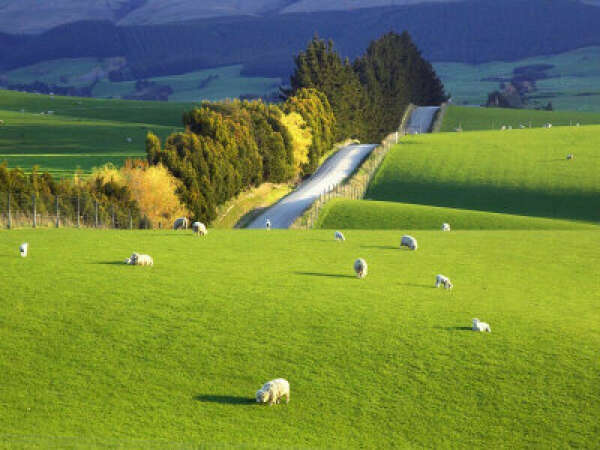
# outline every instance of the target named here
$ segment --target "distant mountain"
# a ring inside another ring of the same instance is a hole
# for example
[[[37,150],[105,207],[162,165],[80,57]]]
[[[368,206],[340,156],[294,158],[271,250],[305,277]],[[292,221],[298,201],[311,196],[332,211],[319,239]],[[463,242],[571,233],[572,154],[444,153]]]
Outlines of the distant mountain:
[[[105,20],[120,25],[145,25],[175,23],[208,18],[239,16],[259,16],[298,12],[333,11],[347,11],[355,9],[388,6],[402,6],[427,2],[445,2],[462,0],[0,0],[0,32],[12,34],[35,34],[43,32],[60,25],[87,20]]]
[[[314,34],[333,39],[340,54],[352,58],[363,52],[368,43],[388,31],[409,31],[425,57],[432,61],[451,61],[469,63],[516,60],[533,56],[561,53],[585,46],[600,45],[600,8],[571,0],[473,0],[457,2],[433,2],[414,5],[331,11],[279,14],[283,9],[298,8],[312,0],[291,1],[279,0],[171,0],[170,4],[189,5],[195,1],[203,7],[233,5],[241,12],[244,5],[254,5],[253,11],[263,11],[263,15],[220,17],[171,24],[135,26],[115,24],[115,20],[83,21],[62,25],[38,35],[12,35],[0,33],[0,71],[60,58],[100,57],[120,57],[127,62],[125,66],[111,74],[111,79],[119,81],[182,73],[225,65],[244,64],[244,75],[288,77],[293,65],[293,56],[303,49]],[[87,0],[90,4],[111,6],[112,14],[123,15],[119,22],[142,12],[157,0],[137,0],[136,9],[133,0]],[[340,5],[357,5],[366,1],[335,0]],[[85,2],[86,0],[53,0],[54,4]],[[6,8],[14,0],[0,0],[0,8]],[[18,0],[24,3],[34,0]]]

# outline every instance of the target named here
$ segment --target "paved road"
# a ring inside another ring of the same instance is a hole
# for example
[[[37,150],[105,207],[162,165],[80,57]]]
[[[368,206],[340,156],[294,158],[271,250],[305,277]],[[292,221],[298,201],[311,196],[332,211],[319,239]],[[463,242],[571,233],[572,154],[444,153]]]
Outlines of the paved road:
[[[376,146],[368,144],[369,145],[351,145],[343,148],[325,162],[308,180],[304,182],[294,191],[275,205],[270,208],[248,225],[248,228],[264,228],[267,217],[271,222],[272,228],[289,228],[294,221],[324,192],[328,192],[352,173],[357,166],[369,155]]]
[[[407,134],[415,134],[428,133],[431,129],[436,112],[439,110],[439,107],[417,107],[411,115],[407,128]]]

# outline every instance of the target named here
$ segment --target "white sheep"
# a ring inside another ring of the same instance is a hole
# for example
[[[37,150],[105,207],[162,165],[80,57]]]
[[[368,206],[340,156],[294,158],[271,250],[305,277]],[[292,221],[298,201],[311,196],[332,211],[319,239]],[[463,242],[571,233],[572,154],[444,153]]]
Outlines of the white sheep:
[[[475,318],[472,320],[473,324],[472,329],[473,331],[486,332],[491,332],[491,328],[489,324],[484,322],[479,321],[479,319]]]
[[[549,122],[548,122],[544,124],[544,128],[552,128],[552,124]]]
[[[417,241],[414,237],[408,235],[404,235],[403,237],[402,235],[400,247],[405,246],[409,248],[411,250],[417,250],[418,246]]]
[[[367,276],[368,272],[368,268],[367,264],[365,260],[361,258],[360,258],[355,261],[354,266],[354,270],[356,273],[358,278],[364,278]]]
[[[265,224],[266,229],[268,232],[271,228],[271,223],[270,219],[267,218]]]
[[[130,143],[132,142],[132,138],[131,137],[127,137],[126,140],[129,144]]]
[[[207,233],[207,229],[205,225],[201,222],[194,222],[192,225],[193,232],[197,235],[200,236],[205,236]]]
[[[1,120],[0,118],[0,126],[1,126],[5,124],[4,120]]]
[[[185,217],[180,217],[175,220],[173,227],[174,230],[185,229],[189,228],[188,227],[188,219]]]
[[[279,378],[266,382],[261,389],[256,392],[256,403],[268,403],[269,405],[278,404],[283,397],[287,398],[285,403],[289,403],[290,397],[290,390],[289,381]]]
[[[452,289],[453,285],[448,277],[445,276],[439,273],[436,277],[435,287],[437,288],[441,285],[446,289]]]
[[[567,160],[571,160],[574,159],[574,155],[572,154],[568,154],[566,158]]]
[[[28,253],[28,243],[24,243],[20,245],[19,249],[21,257],[26,257]]]
[[[131,257],[130,257],[125,260],[125,264],[131,265],[148,266],[153,266],[153,258],[148,255],[142,254],[141,255],[134,252]]]
[[[337,241],[345,241],[345,238],[342,232],[338,231],[336,231],[334,235],[334,239]]]
[[[441,230],[445,232],[450,231],[451,229],[450,225],[447,223],[443,223],[442,226]]]
[[[506,125],[502,125],[501,130],[506,130],[507,129]]]

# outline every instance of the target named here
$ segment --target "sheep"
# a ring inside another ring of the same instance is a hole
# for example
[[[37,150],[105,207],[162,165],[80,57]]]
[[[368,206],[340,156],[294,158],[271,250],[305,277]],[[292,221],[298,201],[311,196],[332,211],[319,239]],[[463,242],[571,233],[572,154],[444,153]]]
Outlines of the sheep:
[[[185,217],[180,217],[175,220],[173,227],[174,230],[185,229],[189,228],[188,227],[188,219]]]
[[[574,159],[574,155],[572,154],[568,154],[566,158],[567,160],[571,160]]]
[[[443,223],[442,226],[441,230],[445,232],[448,231],[452,230],[451,229],[450,225],[447,223]]]
[[[549,122],[548,122],[544,124],[544,128],[552,128],[552,124]]]
[[[437,274],[436,277],[435,287],[437,288],[441,285],[446,289],[452,289],[453,285],[448,277],[445,276],[441,274]]]
[[[526,127],[526,125],[525,125],[521,123],[520,125],[519,123],[519,128],[521,129],[525,129]]]
[[[512,125],[509,125],[508,128],[508,130],[512,130]]]
[[[0,118],[0,126],[1,126],[5,124],[4,120],[1,120]]]
[[[20,245],[19,249],[21,257],[26,257],[28,253],[28,243],[24,243]]]
[[[345,241],[345,238],[342,232],[338,231],[336,231],[334,235],[334,239],[337,241]]]
[[[271,228],[271,223],[270,219],[267,218],[265,224],[266,229],[268,232]]]
[[[491,334],[491,328],[489,324],[484,322],[479,321],[479,319],[475,318],[473,319],[472,320],[473,324],[472,329],[473,331],[486,332],[490,332]]]
[[[506,130],[507,129],[506,125],[502,125],[501,130]]]
[[[358,278],[362,278],[361,279],[366,277],[368,273],[368,268],[367,264],[365,260],[361,258],[360,258],[355,261],[354,266],[354,270],[356,273]]]
[[[153,258],[148,255],[144,255],[144,254],[141,255],[134,252],[131,257],[130,257],[125,260],[125,264],[131,265],[148,266],[153,266]]]
[[[256,403],[268,403],[269,405],[278,404],[283,397],[287,398],[285,403],[289,403],[290,397],[290,390],[289,381],[279,378],[266,382],[261,389],[256,392]]]
[[[409,248],[411,250],[417,250],[418,246],[417,241],[414,237],[408,235],[404,235],[403,237],[402,235],[400,247],[405,246]]]
[[[192,224],[192,228],[195,234],[199,236],[205,236],[207,233],[207,229],[205,225],[201,222],[195,222]]]
[[[130,143],[132,142],[132,138],[131,137],[127,137],[126,140],[129,144]]]

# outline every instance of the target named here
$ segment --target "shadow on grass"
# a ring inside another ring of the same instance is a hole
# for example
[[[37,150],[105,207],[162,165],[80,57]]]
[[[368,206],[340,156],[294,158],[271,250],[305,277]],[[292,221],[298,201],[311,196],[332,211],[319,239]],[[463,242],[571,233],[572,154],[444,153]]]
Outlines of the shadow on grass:
[[[89,264],[102,265],[121,265],[125,266],[126,265],[124,261],[102,261],[98,262],[91,263]]]
[[[194,400],[201,402],[210,403],[228,404],[237,405],[247,405],[251,404],[256,403],[255,399],[246,397],[233,396],[223,395],[204,395],[201,394],[193,396]]]
[[[453,327],[435,327],[438,329],[442,329],[448,331],[472,331],[472,327],[468,327],[464,326],[463,327],[455,326]]]
[[[397,250],[400,248],[396,246],[389,246],[381,245],[383,246],[371,245],[361,245],[361,248],[374,249],[386,249]]]
[[[296,274],[308,276],[323,277],[344,278],[355,278],[357,277],[351,275],[333,274],[324,273],[306,272],[295,272]]]
[[[420,284],[412,283],[403,283],[400,285],[404,286],[415,287],[431,289],[431,288],[435,289],[435,286],[433,285]]]

